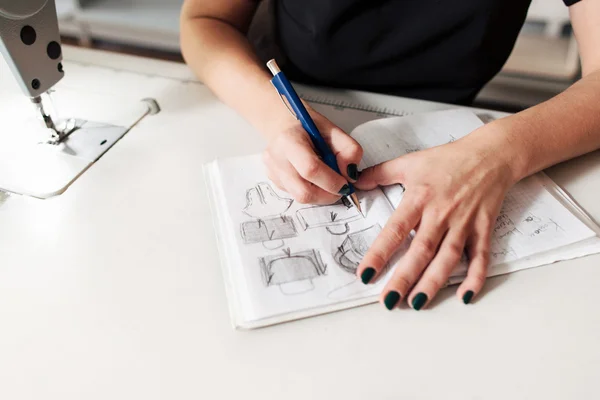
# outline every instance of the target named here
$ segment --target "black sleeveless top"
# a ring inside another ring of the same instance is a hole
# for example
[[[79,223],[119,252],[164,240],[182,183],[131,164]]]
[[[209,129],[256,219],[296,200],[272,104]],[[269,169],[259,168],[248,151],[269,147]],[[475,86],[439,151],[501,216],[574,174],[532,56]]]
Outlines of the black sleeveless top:
[[[469,103],[477,93],[501,68],[511,52],[526,15],[531,0],[274,0],[278,43],[287,59],[286,72],[290,78],[300,82],[394,94],[409,97],[456,103]],[[580,0],[563,0],[569,5]]]

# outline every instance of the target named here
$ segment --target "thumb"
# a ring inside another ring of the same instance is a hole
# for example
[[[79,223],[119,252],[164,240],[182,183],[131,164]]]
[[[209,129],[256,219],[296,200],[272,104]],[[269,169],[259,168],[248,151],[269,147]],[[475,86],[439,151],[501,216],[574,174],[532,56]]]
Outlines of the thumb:
[[[401,158],[398,158],[370,167],[362,171],[358,180],[355,185],[358,188],[362,190],[370,190],[375,188],[378,186],[385,186],[404,182],[404,160]]]

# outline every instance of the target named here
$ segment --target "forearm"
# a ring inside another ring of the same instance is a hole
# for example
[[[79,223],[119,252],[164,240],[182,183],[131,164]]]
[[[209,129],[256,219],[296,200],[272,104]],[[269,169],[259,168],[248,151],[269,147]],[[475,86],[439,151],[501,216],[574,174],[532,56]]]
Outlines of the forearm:
[[[245,36],[238,30],[226,22],[218,19],[203,17],[184,17],[181,24],[182,50],[185,60],[199,78],[225,103],[237,111],[258,130],[265,134],[270,135],[291,118],[271,84],[268,72],[261,64]]]
[[[516,181],[550,166],[600,148],[600,71],[596,71],[583,78],[564,92],[548,101],[509,117],[494,122],[486,132],[487,135],[498,135],[498,137],[478,138],[482,140],[489,140],[499,145],[499,152],[509,163]]]

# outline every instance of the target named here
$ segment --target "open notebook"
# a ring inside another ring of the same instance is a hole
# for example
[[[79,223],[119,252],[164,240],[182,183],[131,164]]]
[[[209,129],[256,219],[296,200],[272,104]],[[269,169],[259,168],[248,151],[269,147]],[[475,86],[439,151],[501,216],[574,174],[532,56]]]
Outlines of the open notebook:
[[[348,208],[342,203],[326,206],[301,205],[269,182],[259,155],[214,161],[205,168],[231,316],[235,327],[254,328],[334,311],[374,302],[393,269],[393,265],[409,246],[410,238],[389,264],[388,272],[373,285],[364,286],[355,274],[359,262],[402,198],[403,189],[399,184],[358,194],[366,217],[362,217],[355,208]],[[599,230],[591,219],[555,184],[542,172],[517,183],[507,195],[493,233],[489,276],[497,275],[600,252]],[[451,110],[369,122],[356,128],[351,134],[364,147],[363,168],[415,151],[450,142],[468,134],[483,123],[469,110]],[[467,269],[464,260],[452,274],[449,284],[461,282]]]

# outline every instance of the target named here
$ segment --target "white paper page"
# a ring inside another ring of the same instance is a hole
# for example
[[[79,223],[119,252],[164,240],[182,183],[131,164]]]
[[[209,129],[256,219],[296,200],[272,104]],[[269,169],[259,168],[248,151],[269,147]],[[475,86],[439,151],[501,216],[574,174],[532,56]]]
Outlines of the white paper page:
[[[546,180],[542,179],[543,175],[539,174],[527,178],[516,184],[507,194],[493,232],[491,250],[490,266],[508,263],[568,246],[596,236],[595,232],[588,227],[565,207],[544,187]],[[364,148],[363,167],[371,166],[416,151],[448,143],[464,136],[483,125],[477,116],[468,110],[450,110],[416,115],[407,117],[383,119],[370,122],[358,127],[351,134]],[[404,189],[398,185],[382,189],[395,208],[402,199]],[[462,263],[452,275],[455,276],[464,274],[466,270],[466,263]],[[555,252],[554,259],[543,258],[546,264],[563,258]],[[536,265],[529,263],[524,268]]]
[[[449,143],[464,136],[484,125],[472,111],[460,109],[419,114],[403,117],[385,118],[369,122],[357,127],[350,135],[360,143],[364,151],[361,167],[367,167],[387,161],[409,153]]]
[[[225,224],[228,231],[226,247],[229,267],[229,278],[236,294],[237,308],[245,321],[255,321],[283,314],[327,306],[350,300],[379,294],[387,277],[382,278],[374,285],[365,286],[356,278],[355,271],[360,260],[393,211],[392,206],[380,190],[359,193],[359,199],[367,218],[362,217],[354,207],[348,208],[342,204],[327,206],[302,205],[292,200],[291,196],[277,189],[268,179],[259,156],[251,156],[217,161],[219,180],[221,184],[221,206],[225,211],[219,223]]]

